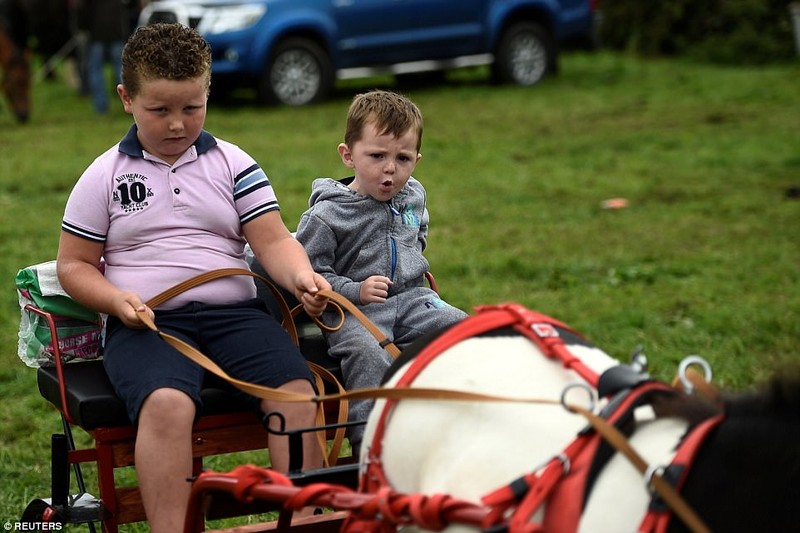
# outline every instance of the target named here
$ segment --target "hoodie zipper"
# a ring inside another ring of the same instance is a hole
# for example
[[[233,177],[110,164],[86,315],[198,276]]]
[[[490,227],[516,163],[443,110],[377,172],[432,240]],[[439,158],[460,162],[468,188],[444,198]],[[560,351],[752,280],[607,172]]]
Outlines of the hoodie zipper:
[[[390,233],[391,266],[390,275],[390,279],[393,283],[395,279],[396,268],[397,264],[397,255],[396,242],[394,238]],[[390,200],[386,202],[388,206],[392,215],[396,217],[402,216],[401,214],[393,205]]]

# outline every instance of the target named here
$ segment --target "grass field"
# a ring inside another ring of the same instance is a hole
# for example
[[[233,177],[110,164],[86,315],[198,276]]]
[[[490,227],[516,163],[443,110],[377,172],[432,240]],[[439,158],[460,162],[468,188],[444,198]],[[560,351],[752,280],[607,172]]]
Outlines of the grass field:
[[[533,88],[492,86],[481,70],[458,73],[439,86],[402,88],[421,107],[426,119],[421,162],[415,174],[428,187],[431,228],[428,256],[445,299],[462,308],[514,300],[567,322],[614,356],[624,359],[640,344],[649,356],[653,375],[669,380],[683,356],[699,353],[711,362],[718,385],[736,390],[749,387],[800,361],[800,200],[786,193],[800,185],[800,64],[755,68],[726,68],[669,60],[641,60],[609,53],[564,55],[560,74]],[[16,126],[6,107],[0,107],[0,279],[7,280],[0,300],[0,522],[15,521],[29,500],[49,493],[49,435],[59,430],[59,417],[37,394],[34,371],[21,364],[16,354],[19,311],[12,279],[20,267],[54,258],[63,207],[72,186],[88,163],[124,135],[131,119],[119,109],[107,117],[93,116],[90,103],[59,81],[36,85],[32,123]],[[350,96],[372,84],[342,86],[330,102],[310,108],[258,108],[245,103],[210,106],[206,129],[241,146],[262,163],[278,192],[287,225],[293,228],[305,207],[313,177],[346,175],[336,153]],[[609,198],[627,198],[628,208],[606,211],[600,203]]]

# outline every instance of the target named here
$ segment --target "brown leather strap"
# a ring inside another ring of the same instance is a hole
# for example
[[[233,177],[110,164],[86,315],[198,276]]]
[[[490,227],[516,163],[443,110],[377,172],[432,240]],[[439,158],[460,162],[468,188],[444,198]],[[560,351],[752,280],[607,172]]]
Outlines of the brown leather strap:
[[[227,268],[206,272],[188,279],[166,290],[150,299],[146,304],[151,309],[190,289],[214,280],[235,275],[245,275],[258,279],[268,287],[279,306],[282,316],[282,325],[297,346],[299,346],[299,338],[294,320],[294,316],[279,289],[268,279],[249,270],[234,268]],[[138,313],[144,323],[182,353],[207,370],[233,383],[234,379],[203,354],[187,344],[158,330],[146,314]],[[334,384],[340,392],[344,390],[336,378],[330,372],[316,364],[308,362],[314,376],[317,390],[324,392],[324,380]],[[326,459],[326,465],[336,464],[344,436],[345,428],[338,428],[335,433],[332,447]],[[346,420],[349,406],[348,400],[341,399],[339,409],[339,424]],[[317,426],[325,425],[325,415],[321,405],[317,410]],[[326,450],[326,437],[324,432],[316,432],[322,451]],[[266,399],[279,400],[279,394]]]
[[[217,279],[237,275],[249,276],[259,280],[265,284],[273,294],[280,308],[282,316],[282,325],[297,346],[299,342],[299,338],[291,311],[279,289],[268,279],[249,270],[236,268],[227,268],[209,271],[190,278],[172,287],[153,297],[144,304],[153,309],[174,297],[190,289]]]
[[[209,271],[190,278],[172,287],[153,297],[146,302],[147,307],[154,309],[170,299],[188,290],[217,279],[237,275],[250,276],[263,282],[271,291],[280,308],[282,316],[282,324],[296,345],[299,344],[299,338],[293,318],[303,309],[301,305],[290,309],[279,289],[268,279],[249,270],[234,268],[226,268]],[[344,315],[342,308],[346,309],[357,318],[387,352],[394,358],[399,357],[400,351],[394,343],[390,341],[386,335],[370,321],[362,311],[346,298],[333,291],[321,290],[318,294],[329,299],[335,303],[334,308],[338,310],[340,320],[338,324],[332,327],[327,325],[318,317],[311,317],[319,327],[326,331],[336,331],[344,324]]]
[[[335,465],[339,456],[345,435],[346,429],[343,424],[347,422],[349,410],[349,398],[340,398],[338,401],[339,405],[337,423],[338,427],[335,430],[331,448],[328,453],[327,462],[328,465]],[[337,378],[329,371],[325,368],[309,360],[308,364],[312,370],[316,375],[321,377],[322,381],[326,381],[336,386],[338,394],[342,394],[346,391]],[[317,384],[317,389],[320,394],[325,394],[324,384]],[[325,446],[325,433],[319,432],[318,437],[322,439],[322,445]],[[325,423],[323,410],[319,409],[318,414],[322,415],[321,426]]]
[[[139,316],[145,325],[156,333],[169,344],[204,369],[220,377],[241,390],[255,397],[268,400],[282,402],[315,402],[319,403],[318,416],[318,421],[324,425],[324,415],[321,405],[323,398],[259,385],[237,379],[227,373],[213,361],[192,346],[180,339],[158,329],[155,324],[146,312],[138,312]],[[342,428],[336,432],[332,449],[327,456],[327,464],[332,465],[336,463],[344,435],[344,429]],[[336,385],[340,391],[344,391],[336,378],[325,369],[313,363],[309,362],[310,367],[314,373],[322,376]],[[347,418],[348,402],[340,402],[339,415],[339,424]],[[318,439],[324,451],[326,449],[324,432],[318,432]],[[317,382],[317,388],[324,393],[324,385]]]
[[[707,400],[717,405],[722,405],[722,395],[720,391],[702,375],[692,368],[687,368],[684,378],[689,381],[696,392]],[[680,376],[676,375],[671,384],[672,387],[683,392],[689,393],[685,388]]]
[[[283,402],[312,402],[317,403],[345,399],[420,399],[535,403],[558,404],[558,401],[544,399],[511,397],[447,389],[425,388],[383,388],[379,387],[355,389],[347,391],[341,388],[339,393],[311,395],[280,390],[240,380],[229,375],[213,361],[193,347],[182,340],[158,329],[155,324],[145,312],[138,312],[144,324],[159,335],[167,342],[200,366],[226,380],[241,390],[259,398]]]
[[[578,413],[585,417],[596,431],[611,445],[628,459],[640,474],[644,475],[648,470],[649,466],[644,460],[633,448],[628,440],[618,429],[601,417],[584,408],[572,405],[567,405],[568,409]],[[660,475],[656,472],[652,472],[652,476],[648,481],[669,506],[681,519],[690,530],[696,533],[710,533],[710,530],[703,521],[694,511],[680,494]]]
[[[160,331],[146,314],[140,313],[143,322],[170,344],[205,369],[228,381],[247,393],[260,398],[277,401],[318,401],[339,401],[338,417],[337,424],[346,423],[349,406],[349,396],[334,375],[320,366],[308,361],[309,366],[317,379],[316,385],[320,395],[325,395],[323,379],[337,386],[337,393],[324,399],[314,399],[310,396],[289,394],[285,392],[241,381],[230,376],[203,354],[179,339]],[[294,318],[302,309],[302,305],[290,309],[279,289],[268,279],[249,270],[234,268],[227,268],[206,272],[188,279],[168,289],[148,300],[145,304],[152,309],[174,297],[190,289],[217,279],[235,275],[243,275],[252,277],[261,281],[270,289],[281,310],[283,326],[296,345],[300,345]],[[328,326],[317,317],[311,317],[324,331],[336,331],[344,324],[344,308],[351,312],[375,338],[381,346],[395,359],[401,351],[357,307],[344,297],[332,291],[322,290],[319,294],[335,303],[331,307],[339,311],[340,321],[335,327]],[[335,432],[332,447],[328,454],[327,464],[335,464],[340,451],[345,432],[344,427],[338,427]],[[325,425],[324,412],[320,405],[317,416],[318,425]],[[324,432],[318,432],[321,448],[326,449]]]
[[[338,306],[341,319],[340,323],[335,327],[330,327],[326,325],[318,317],[312,317],[317,324],[323,329],[327,331],[334,331],[342,326],[344,320],[343,308],[350,312],[372,335],[378,342],[380,346],[386,350],[395,360],[401,353],[399,349],[359,308],[346,298],[340,294],[330,290],[319,290],[318,295],[327,298]]]
[[[167,342],[200,366],[226,380],[241,390],[257,397],[270,400],[288,402],[309,401],[308,395],[270,388],[240,380],[229,375],[213,361],[192,346],[175,336],[159,330],[147,313],[139,311],[138,314],[143,323]]]

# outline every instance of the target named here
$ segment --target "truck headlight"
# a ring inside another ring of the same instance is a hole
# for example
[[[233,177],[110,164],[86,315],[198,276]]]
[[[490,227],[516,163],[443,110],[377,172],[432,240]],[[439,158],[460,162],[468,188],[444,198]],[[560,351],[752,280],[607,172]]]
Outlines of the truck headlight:
[[[254,25],[263,17],[267,10],[267,5],[260,3],[256,4],[226,5],[224,7],[208,9],[199,23],[197,29],[201,33],[205,35],[214,34],[218,34],[244,30]]]

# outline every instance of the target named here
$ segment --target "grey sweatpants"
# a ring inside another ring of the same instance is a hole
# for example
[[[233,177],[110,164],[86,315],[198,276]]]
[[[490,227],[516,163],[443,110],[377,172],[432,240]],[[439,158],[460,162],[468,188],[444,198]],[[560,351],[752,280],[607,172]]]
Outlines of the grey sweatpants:
[[[451,325],[467,317],[465,312],[446,303],[433,291],[426,287],[414,287],[389,297],[385,303],[376,303],[358,306],[369,319],[401,349],[425,333]],[[365,327],[354,317],[345,311],[345,323],[339,331],[326,335],[330,355],[342,358],[341,367],[345,382],[344,386],[347,390],[378,386],[393,359]],[[349,421],[365,421],[375,400],[357,400],[350,403]],[[364,425],[359,425],[349,429],[348,436],[353,447],[358,448],[363,437]]]

